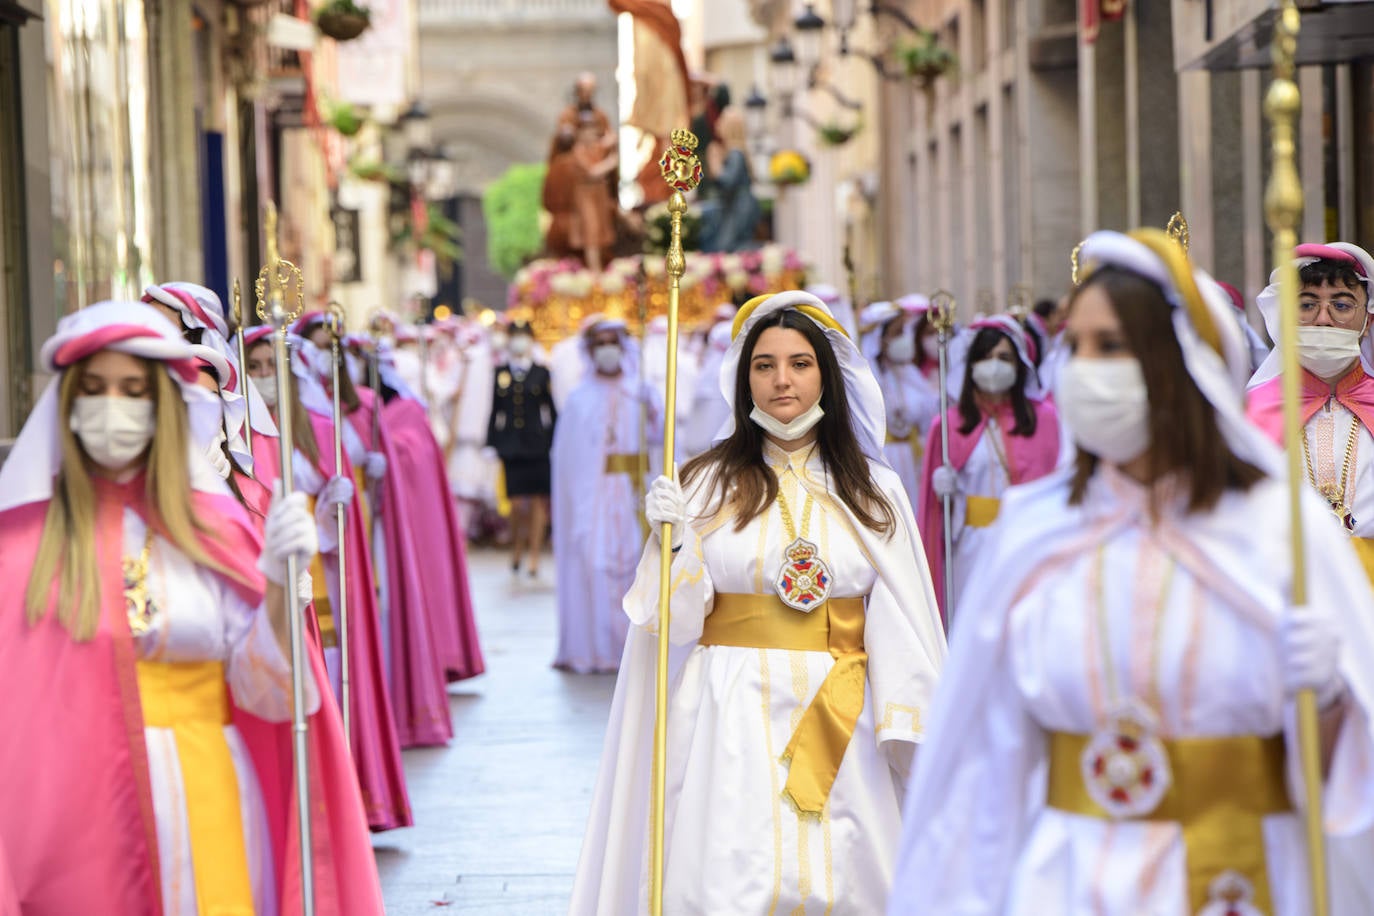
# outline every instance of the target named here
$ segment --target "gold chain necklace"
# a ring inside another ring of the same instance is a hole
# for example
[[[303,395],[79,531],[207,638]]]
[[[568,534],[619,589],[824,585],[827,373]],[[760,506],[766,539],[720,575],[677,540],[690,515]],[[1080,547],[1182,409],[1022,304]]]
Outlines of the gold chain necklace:
[[[782,475],[778,474],[777,501],[785,532],[790,541],[784,552],[784,561],[773,586],[782,601],[795,610],[809,612],[824,604],[830,593],[832,578],[829,568],[820,557],[817,545],[806,539],[814,498],[809,488],[801,484],[806,493],[802,511],[802,527],[799,534],[788,501],[784,493]]]
[[[1361,426],[1357,418],[1352,418],[1352,429],[1346,445],[1338,486],[1335,482],[1322,485],[1317,483],[1310,452],[1309,442],[1306,427],[1302,431],[1302,447],[1305,466],[1309,482],[1329,503],[1333,512],[1348,531],[1353,531],[1355,526],[1351,507],[1346,503],[1346,498],[1352,465]]]
[[[149,632],[156,609],[152,600],[148,587],[148,578],[153,532],[151,525],[146,529],[144,545],[138,558],[123,557],[121,562],[124,582],[124,596],[129,627],[133,636],[140,637]]]

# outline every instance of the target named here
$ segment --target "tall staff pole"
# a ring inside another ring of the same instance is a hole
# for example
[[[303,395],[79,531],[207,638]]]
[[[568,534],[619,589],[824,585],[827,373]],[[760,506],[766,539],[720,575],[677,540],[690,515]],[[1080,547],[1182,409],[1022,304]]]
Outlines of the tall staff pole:
[[[235,278],[232,289],[232,303],[234,319],[238,329],[237,346],[239,365],[239,386],[243,395],[245,414],[243,434],[248,455],[252,455],[251,399],[248,397],[247,382],[248,373],[246,355],[245,335],[247,326],[244,317],[239,279]]]
[[[280,257],[277,244],[277,212],[274,202],[268,201],[265,220],[266,258],[255,284],[258,316],[274,326],[273,338],[279,401],[283,406],[278,411],[281,447],[280,471],[282,496],[289,495],[293,489],[293,479],[292,379],[287,342],[288,327],[304,311],[304,287],[302,273],[296,265]],[[292,677],[292,699],[293,761],[302,871],[301,882],[303,916],[314,916],[315,910],[308,737],[305,682],[306,669],[303,612],[297,593],[299,571],[296,556],[287,556],[285,598],[288,615]]]
[[[368,366],[369,378],[369,386],[373,393],[373,408],[371,418],[371,451],[380,453],[380,416],[383,406],[383,400],[380,388],[380,355],[382,324],[381,315],[375,315],[369,325],[372,335],[372,351]],[[376,545],[376,528],[380,512],[381,484],[379,480],[374,484],[372,504],[372,511],[370,515],[369,546]]]
[[[335,515],[338,549],[338,599],[335,618],[337,639],[340,653],[340,701],[343,729],[346,745],[351,748],[351,669],[349,649],[346,530],[346,507],[342,504],[335,504]],[[341,342],[344,329],[343,312],[338,303],[331,303],[325,317],[325,324],[331,338],[332,370],[332,406],[334,429],[333,443],[336,474],[343,474],[343,423],[347,421],[342,411],[341,394],[341,368],[343,361]]]
[[[1273,257],[1278,278],[1281,325],[1281,343],[1285,435],[1287,458],[1292,575],[1292,607],[1301,609],[1308,601],[1304,538],[1300,502],[1306,484],[1298,446],[1303,426],[1300,410],[1300,373],[1297,345],[1299,279],[1293,257],[1302,205],[1302,191],[1295,160],[1294,132],[1301,99],[1294,77],[1294,62],[1300,19],[1294,0],[1283,0],[1273,31],[1274,78],[1269,87],[1263,107],[1271,126],[1272,171],[1265,198],[1266,221],[1273,234]],[[1305,800],[1305,822],[1313,916],[1327,916],[1329,908],[1322,808],[1322,784],[1316,695],[1312,689],[1304,689],[1297,696],[1298,731]]]
[[[671,235],[665,268],[669,279],[667,371],[665,384],[664,473],[677,477],[674,462],[675,444],[677,354],[680,281],[685,271],[685,256],[682,243],[682,220],[689,207],[683,193],[692,191],[701,181],[702,169],[695,152],[699,141],[689,130],[672,131],[671,144],[658,162],[664,179],[674,189],[668,203],[671,220]],[[660,533],[660,569],[659,624],[651,809],[650,916],[662,916],[665,837],[665,812],[670,614],[672,546],[672,524],[663,523]]]
[[[954,324],[955,301],[951,293],[940,289],[932,297],[931,323],[936,328],[938,347],[938,387],[941,435],[941,458],[943,467],[952,469],[950,455],[948,375],[948,352]],[[943,545],[944,557],[942,586],[947,630],[952,623],[953,609],[953,493],[942,495]]]

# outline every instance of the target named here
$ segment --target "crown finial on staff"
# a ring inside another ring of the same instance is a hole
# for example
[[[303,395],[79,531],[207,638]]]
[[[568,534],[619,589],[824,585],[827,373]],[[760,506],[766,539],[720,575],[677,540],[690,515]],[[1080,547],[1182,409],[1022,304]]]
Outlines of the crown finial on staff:
[[[664,179],[673,190],[667,205],[671,219],[671,234],[666,263],[667,274],[676,282],[685,274],[685,258],[681,236],[682,219],[687,210],[687,203],[684,194],[693,190],[699,185],[702,177],[702,165],[696,154],[698,139],[691,131],[678,129],[671,133],[671,144],[659,160],[659,166]]]
[[[297,265],[281,257],[277,237],[278,215],[275,203],[268,200],[264,217],[265,261],[255,282],[256,310],[261,319],[278,327],[284,326],[297,318],[304,310],[304,284],[302,271]]]
[[[1189,224],[1181,211],[1176,211],[1171,217],[1166,227],[1166,233],[1177,242],[1183,250],[1186,255],[1190,248],[1190,235]]]
[[[1071,281],[1073,286],[1077,287],[1080,283],[1080,269],[1079,256],[1084,243],[1080,241],[1071,251]]]
[[[947,333],[953,329],[956,306],[956,301],[952,293],[943,289],[938,289],[930,296],[931,310],[930,322],[937,331],[943,331]]]

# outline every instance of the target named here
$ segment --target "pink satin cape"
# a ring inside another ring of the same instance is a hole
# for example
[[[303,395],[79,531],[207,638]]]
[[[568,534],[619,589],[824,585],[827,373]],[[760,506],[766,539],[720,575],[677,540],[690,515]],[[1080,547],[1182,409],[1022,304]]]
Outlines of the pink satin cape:
[[[155,821],[148,771],[147,749],[135,672],[136,652],[123,609],[121,566],[124,509],[133,508],[158,531],[161,524],[149,517],[142,475],[125,484],[96,481],[95,522],[103,617],[93,640],[75,643],[51,613],[31,628],[25,619],[24,592],[46,518],[47,500],[21,506],[0,514],[0,575],[13,586],[0,595],[0,690],[8,700],[0,706],[0,775],[0,855],[6,860],[13,892],[25,916],[66,916],[73,913],[117,913],[121,916],[160,916],[162,909]],[[335,829],[352,812],[362,820],[356,790],[331,775],[328,755],[314,754],[311,777],[316,790],[317,830],[317,875],[326,879],[317,896],[317,912],[363,916],[384,912],[370,847],[337,843]],[[215,520],[215,536],[202,539],[206,551],[228,572],[231,585],[250,603],[260,603],[264,582],[254,565],[262,544],[243,508],[230,498],[193,494],[196,517]],[[283,914],[300,913],[298,839],[273,844]],[[286,823],[291,796],[268,791],[279,779],[249,729],[245,734],[271,818]]]
[[[385,425],[379,425],[380,443],[372,443],[372,411],[375,401],[370,390],[360,388],[358,392],[363,405],[349,416],[356,430],[371,451],[380,451],[389,463],[374,512],[381,528],[388,593],[388,627],[390,639],[390,689],[398,736],[402,747],[445,745],[453,736],[445,676],[420,571],[424,564],[420,550],[420,530],[410,522],[409,503],[397,478],[399,473],[395,444]]]
[[[397,727],[384,667],[379,608],[370,548],[360,500],[355,498],[346,511],[345,537],[350,665],[350,704],[353,756],[368,822],[373,831],[383,831],[413,824]],[[334,432],[333,419],[311,412],[310,417],[320,454],[319,472],[327,479],[336,475],[332,443]],[[353,480],[353,469],[345,450],[341,474]]]
[[[1338,381],[1334,394],[1329,385],[1306,370],[1301,370],[1301,417],[1304,427],[1331,397],[1352,412],[1368,430],[1374,431],[1374,380],[1358,364],[1355,369]],[[1247,397],[1247,416],[1273,441],[1282,447],[1284,435],[1282,379],[1280,374],[1253,389]]]
[[[472,605],[464,536],[449,486],[445,460],[430,426],[428,414],[418,402],[398,397],[382,407],[382,424],[389,430],[394,452],[388,459],[396,471],[387,475],[394,482],[409,511],[409,519],[417,534],[417,544],[422,545],[420,574],[440,658],[449,680],[461,680],[480,675],[485,669]]]
[[[941,463],[942,423],[948,423],[950,462],[956,470],[962,470],[986,430],[986,414],[968,434],[960,431],[963,421],[956,406],[951,406],[944,418],[936,418],[928,435],[917,510],[917,520],[942,616],[947,626],[950,610],[944,607],[944,570],[947,559],[944,554],[942,501],[933,488],[933,472]],[[1036,430],[1030,437],[1010,434],[1016,422],[1010,400],[998,406],[996,418],[1003,433],[1002,437],[1011,485],[1023,484],[1044,476],[1054,470],[1059,457],[1060,435],[1057,411],[1050,400],[1030,400],[1036,415]]]

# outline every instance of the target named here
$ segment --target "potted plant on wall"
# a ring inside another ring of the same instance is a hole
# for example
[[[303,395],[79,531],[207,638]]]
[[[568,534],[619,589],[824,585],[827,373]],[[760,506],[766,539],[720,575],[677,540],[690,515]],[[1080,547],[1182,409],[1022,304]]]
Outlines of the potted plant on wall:
[[[358,37],[369,28],[371,11],[368,7],[360,6],[352,0],[331,0],[316,11],[315,23],[323,34],[337,41],[349,41]]]
[[[922,30],[921,34],[909,44],[899,45],[895,52],[907,76],[918,80],[924,88],[929,88],[937,78],[944,75],[956,67],[958,62],[957,57],[952,50],[942,43],[937,33],[931,30]]]
[[[826,146],[838,147],[846,144],[859,134],[863,126],[862,121],[857,121],[851,125],[846,125],[836,121],[830,121],[820,125],[816,128],[819,141]]]
[[[811,172],[809,162],[804,155],[793,149],[784,149],[772,155],[769,164],[769,176],[771,181],[778,185],[800,185],[805,183],[809,180]]]

